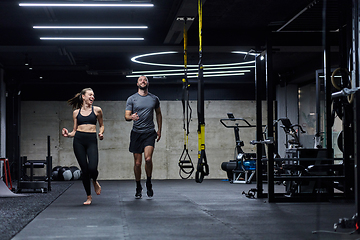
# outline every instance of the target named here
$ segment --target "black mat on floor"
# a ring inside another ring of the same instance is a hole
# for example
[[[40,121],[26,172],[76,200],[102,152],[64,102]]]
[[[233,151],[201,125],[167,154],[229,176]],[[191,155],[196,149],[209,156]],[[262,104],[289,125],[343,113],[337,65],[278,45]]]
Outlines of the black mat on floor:
[[[103,180],[99,181],[102,187],[101,195],[93,195],[93,203],[89,206],[82,205],[86,197],[81,181],[77,181],[11,240],[25,240],[34,239],[38,240],[61,239],[84,240],[208,240],[360,240],[360,235],[349,234],[355,229],[350,228],[340,229],[335,233],[333,227],[339,218],[351,217],[356,210],[354,202],[349,202],[340,200],[325,202],[268,203],[267,199],[248,198],[241,193],[253,188],[256,184],[236,184],[214,179],[206,179],[201,185],[193,180],[153,180],[154,197],[149,200],[146,196],[146,189],[143,189],[143,199],[134,199],[136,185],[134,180],[107,181]],[[315,235],[312,231],[319,231]]]
[[[0,198],[0,240],[6,240],[10,239],[21,230],[30,222],[41,212],[47,207],[55,200],[66,190],[74,183],[71,182],[52,182],[52,190],[46,193],[28,193],[24,192],[23,195],[27,195],[27,197]],[[16,186],[16,184],[12,186]]]

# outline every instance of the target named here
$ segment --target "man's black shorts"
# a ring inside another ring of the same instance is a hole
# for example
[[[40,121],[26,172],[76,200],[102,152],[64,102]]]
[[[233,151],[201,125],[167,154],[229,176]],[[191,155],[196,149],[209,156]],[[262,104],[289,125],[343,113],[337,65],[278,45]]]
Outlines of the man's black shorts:
[[[157,138],[157,134],[154,129],[154,131],[149,132],[145,133],[140,133],[132,131],[131,130],[130,141],[129,151],[132,153],[143,153],[146,146],[155,146],[155,139]]]

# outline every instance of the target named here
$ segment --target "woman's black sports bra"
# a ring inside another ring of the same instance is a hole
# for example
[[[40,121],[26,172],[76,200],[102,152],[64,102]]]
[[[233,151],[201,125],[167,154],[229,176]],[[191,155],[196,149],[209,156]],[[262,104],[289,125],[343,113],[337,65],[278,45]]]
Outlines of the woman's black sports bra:
[[[89,124],[96,125],[97,121],[97,117],[95,113],[94,112],[93,105],[92,107],[92,112],[87,116],[85,116],[81,115],[81,109],[80,107],[79,112],[77,116],[77,123],[78,125]]]

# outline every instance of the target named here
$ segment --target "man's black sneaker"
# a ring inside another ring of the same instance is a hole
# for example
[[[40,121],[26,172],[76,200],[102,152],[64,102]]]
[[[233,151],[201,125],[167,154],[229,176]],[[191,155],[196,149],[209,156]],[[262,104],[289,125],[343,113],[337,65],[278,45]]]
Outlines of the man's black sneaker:
[[[142,197],[142,188],[136,188],[136,192],[135,197],[137,199],[141,199]]]
[[[147,195],[149,198],[153,197],[153,196],[154,192],[153,194],[152,184],[150,183],[146,183],[147,191]]]

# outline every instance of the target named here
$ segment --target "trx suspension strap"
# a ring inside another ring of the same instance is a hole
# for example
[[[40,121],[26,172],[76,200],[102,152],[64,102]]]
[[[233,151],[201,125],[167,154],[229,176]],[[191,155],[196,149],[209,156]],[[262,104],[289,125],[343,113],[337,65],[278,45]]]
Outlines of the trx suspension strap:
[[[182,93],[183,118],[184,140],[184,148],[178,163],[179,167],[180,167],[179,174],[182,179],[187,179],[193,174],[194,168],[191,158],[188,152],[188,145],[189,125],[191,118],[192,110],[189,103],[189,92],[188,88],[189,86],[187,78],[187,39],[186,22],[187,18],[185,16],[184,21],[184,34],[183,32],[184,38],[184,73]]]
[[[198,0],[198,5],[199,27],[199,59],[198,82],[198,92],[197,103],[198,125],[198,161],[196,173],[196,179],[195,177],[196,182],[201,183],[205,176],[209,175],[209,167],[207,163],[206,155],[205,150],[205,129],[204,106],[204,86],[203,75],[202,52],[202,0]]]

